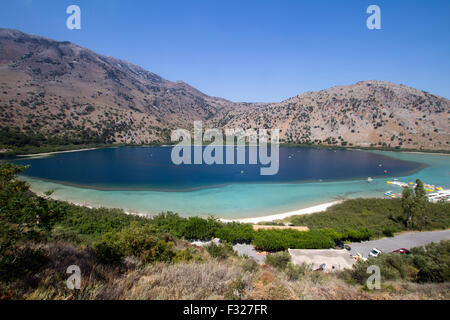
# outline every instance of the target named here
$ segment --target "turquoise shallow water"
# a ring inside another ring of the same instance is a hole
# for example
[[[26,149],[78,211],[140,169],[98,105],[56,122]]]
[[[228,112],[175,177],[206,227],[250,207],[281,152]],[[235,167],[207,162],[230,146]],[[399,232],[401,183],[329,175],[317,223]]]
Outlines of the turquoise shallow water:
[[[197,215],[201,216],[212,215],[223,218],[239,218],[256,217],[281,213],[304,208],[340,199],[363,197],[382,197],[385,191],[390,190],[401,193],[401,187],[386,185],[387,178],[375,179],[370,183],[365,180],[279,184],[232,184],[215,188],[209,188],[186,192],[167,192],[147,190],[137,191],[110,191],[87,189],[64,185],[24,177],[31,185],[33,190],[39,193],[52,189],[54,198],[97,207],[122,208],[127,211],[154,214],[164,211],[178,212],[181,216],[188,216]],[[403,177],[396,177],[401,181],[408,182],[420,178],[424,182],[450,188],[450,155],[372,151],[381,154],[403,160],[419,162],[429,166],[411,175]]]

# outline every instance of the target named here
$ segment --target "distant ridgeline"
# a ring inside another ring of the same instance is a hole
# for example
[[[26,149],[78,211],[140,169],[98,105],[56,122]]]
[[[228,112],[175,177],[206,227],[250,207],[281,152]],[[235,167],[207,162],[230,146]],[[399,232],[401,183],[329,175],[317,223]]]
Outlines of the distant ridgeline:
[[[128,62],[100,55],[68,42],[60,42],[7,29],[0,29],[0,145],[16,148],[37,147],[49,145],[118,144],[138,144],[169,143],[171,131],[180,128],[192,130],[194,120],[202,120],[207,128],[223,128],[264,129],[281,128],[280,142],[301,144],[352,147],[372,147],[438,150],[450,150],[450,137],[448,122],[450,103],[448,99],[405,86],[381,81],[364,81],[348,86],[335,87],[317,92],[309,92],[278,103],[235,103],[219,98],[208,96],[181,81],[171,82]]]

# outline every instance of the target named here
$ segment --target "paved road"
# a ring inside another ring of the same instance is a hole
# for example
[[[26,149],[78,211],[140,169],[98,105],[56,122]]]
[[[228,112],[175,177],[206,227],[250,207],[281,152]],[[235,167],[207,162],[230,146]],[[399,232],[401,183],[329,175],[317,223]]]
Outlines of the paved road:
[[[265,256],[255,254],[257,253],[253,245],[245,244],[237,244],[233,246],[233,248],[238,254],[240,256],[246,255],[255,259],[258,264],[263,264],[265,261]]]
[[[423,246],[426,244],[433,242],[438,242],[442,240],[450,240],[450,230],[445,230],[443,231],[419,232],[413,233],[409,233],[400,235],[390,238],[386,238],[364,242],[358,243],[351,243],[350,245],[352,255],[358,252],[364,257],[368,257],[368,254],[373,247],[377,248],[383,252],[388,253],[400,248],[404,248],[409,249],[415,247]]]

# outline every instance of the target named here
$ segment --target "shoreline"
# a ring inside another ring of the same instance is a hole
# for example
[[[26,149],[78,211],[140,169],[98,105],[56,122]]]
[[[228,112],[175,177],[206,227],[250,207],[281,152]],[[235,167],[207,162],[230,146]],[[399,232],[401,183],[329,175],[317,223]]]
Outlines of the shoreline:
[[[19,157],[37,157],[50,155],[64,153],[70,153],[86,151],[90,151],[100,149],[100,147],[94,147],[92,148],[76,149],[72,150],[58,151],[49,152],[32,154],[20,155],[16,156]]]
[[[352,150],[357,151],[363,151],[367,152],[374,151],[407,153],[426,154],[450,155],[450,150],[440,150],[426,149],[422,150],[412,149],[407,149],[378,148],[355,146],[345,146],[323,145],[308,145],[285,143],[281,143],[278,145],[289,147],[309,148],[330,149]],[[46,152],[42,153],[26,154],[18,154],[15,156],[22,157],[27,157],[48,155],[81,151],[86,151],[99,149],[104,148],[137,147],[172,147],[177,144],[165,144],[132,145],[113,144],[97,147],[88,148],[80,149],[75,149],[59,151]],[[11,151],[15,151],[12,149],[2,149],[0,152]],[[221,146],[227,146],[226,144]],[[204,146],[209,145],[205,144]]]
[[[237,222],[242,223],[257,224],[261,222],[272,222],[277,220],[281,220],[292,216],[309,214],[316,213],[324,211],[330,207],[343,202],[346,200],[335,200],[337,201],[328,202],[313,206],[281,213],[264,216],[243,218],[231,219],[217,217],[220,221],[226,223]],[[135,212],[127,211],[123,208],[115,208],[104,206],[93,206],[86,203],[81,203],[65,199],[60,199],[56,198],[51,195],[50,197],[52,200],[64,202],[80,207],[84,207],[90,209],[96,209],[103,208],[123,210],[124,214],[150,218],[158,214],[145,213],[141,212]],[[39,196],[44,197],[44,194],[34,190],[30,190]]]
[[[233,219],[227,219],[221,218],[220,221],[228,223],[229,222],[234,222],[256,224],[262,222],[272,222],[276,220],[281,220],[292,216],[309,214],[316,213],[324,211],[330,207],[343,202],[345,200],[338,200],[336,201],[328,202],[321,204],[301,209],[290,211],[283,213],[270,215],[266,216],[245,218]]]

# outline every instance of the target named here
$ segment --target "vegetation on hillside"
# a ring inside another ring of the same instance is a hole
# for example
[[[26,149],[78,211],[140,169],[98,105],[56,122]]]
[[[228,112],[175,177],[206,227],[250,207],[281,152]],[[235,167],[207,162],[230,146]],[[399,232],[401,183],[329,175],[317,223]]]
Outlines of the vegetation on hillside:
[[[378,258],[369,257],[368,261],[358,260],[353,269],[343,272],[341,276],[345,279],[351,279],[361,284],[365,284],[369,275],[367,272],[367,268],[372,265],[376,265],[380,267],[382,281],[404,280],[423,283],[428,282],[433,282],[437,283],[450,281],[450,241],[441,241],[439,244],[432,243],[425,246],[425,248],[421,247],[411,249],[410,254],[390,253],[381,254]]]
[[[347,235],[352,233],[356,230],[367,230],[371,233],[371,237],[376,238],[387,236],[391,236],[396,232],[411,230],[431,230],[446,229],[450,228],[450,203],[432,203],[420,200],[414,200],[414,196],[407,201],[411,201],[411,209],[407,209],[403,199],[354,199],[343,202],[329,208],[324,212],[291,217],[286,220],[298,226],[308,226],[311,230],[320,229],[332,229],[353,241]],[[405,213],[405,210],[411,210],[411,214]]]
[[[26,183],[16,179],[16,175],[27,169],[22,166],[7,164],[0,166],[0,298],[9,299],[221,299],[285,299],[310,298],[343,299],[347,298],[368,299],[387,294],[392,298],[408,296],[414,298],[448,298],[448,269],[449,245],[445,243],[435,246],[414,250],[412,255],[389,260],[387,255],[378,260],[387,271],[386,280],[398,282],[402,289],[370,293],[359,290],[362,280],[360,263],[353,271],[330,275],[314,272],[307,266],[293,266],[288,254],[283,251],[269,255],[265,266],[259,266],[253,259],[237,257],[230,243],[252,241],[256,246],[270,251],[283,250],[289,247],[308,248],[326,248],[334,245],[338,232],[328,229],[301,232],[294,230],[266,230],[254,231],[250,225],[235,223],[225,224],[213,218],[184,218],[172,213],[161,214],[151,219],[126,214],[118,209],[91,209],[49,199],[50,192],[44,198],[33,194]],[[67,278],[66,270],[69,265],[78,265],[82,271],[82,290],[70,290],[64,285]],[[206,239],[218,237],[225,241],[221,244],[211,244],[203,248],[195,247],[183,239]],[[396,259],[407,265],[408,275],[404,277],[402,271],[392,271],[391,265],[396,266]],[[327,289],[321,293],[312,289],[319,284]],[[434,283],[416,287],[415,282]]]

